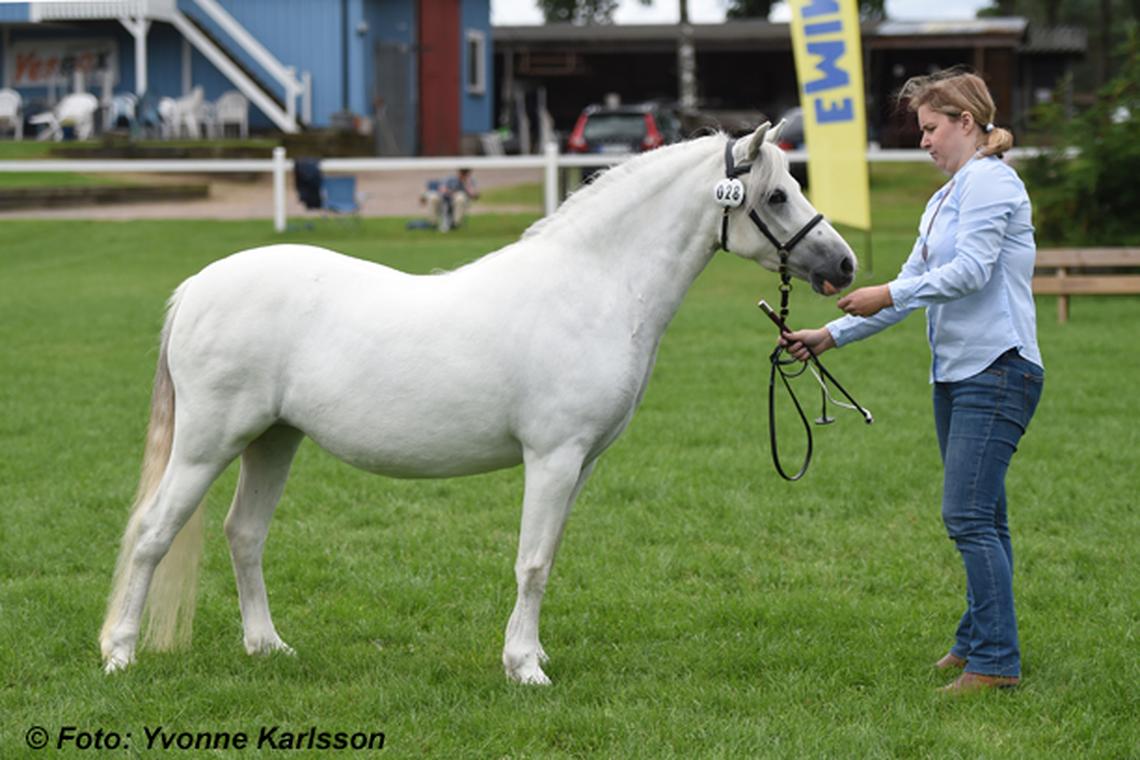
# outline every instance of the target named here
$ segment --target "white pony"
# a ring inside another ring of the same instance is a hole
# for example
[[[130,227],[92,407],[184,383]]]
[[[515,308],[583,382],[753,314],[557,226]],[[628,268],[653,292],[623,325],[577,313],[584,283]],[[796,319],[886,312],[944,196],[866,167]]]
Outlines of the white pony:
[[[133,662],[145,603],[149,609],[148,642],[160,650],[188,642],[201,544],[200,505],[210,484],[240,455],[240,478],[225,525],[237,582],[246,650],[251,654],[292,651],[278,635],[269,610],[261,563],[268,527],[299,444],[306,435],[335,456],[361,469],[395,477],[439,479],[525,464],[525,487],[516,566],[517,600],[508,622],[502,659],[509,678],[523,683],[548,684],[538,630],[541,600],[569,511],[599,456],[627,426],[644,393],[663,333],[691,284],[717,251],[726,232],[732,251],[774,270],[778,256],[771,234],[785,240],[808,228],[791,253],[788,268],[820,292],[834,293],[852,283],[856,261],[850,248],[827,222],[817,222],[767,124],[735,143],[717,134],[647,153],[618,166],[570,198],[557,213],[533,225],[519,241],[452,272],[418,277],[311,246],[286,244],[247,250],[216,262],[180,284],[170,301],[160,343],[142,477],[122,545],[100,642],[107,673]],[[728,169],[748,166],[743,206],[729,210],[714,202],[714,189],[725,176]],[[763,235],[751,211],[770,228]]]

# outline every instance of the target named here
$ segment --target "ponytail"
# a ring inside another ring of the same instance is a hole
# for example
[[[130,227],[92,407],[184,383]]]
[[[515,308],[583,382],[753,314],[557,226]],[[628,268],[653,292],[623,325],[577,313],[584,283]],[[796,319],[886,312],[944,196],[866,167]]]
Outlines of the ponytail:
[[[995,127],[991,122],[983,126],[984,135],[978,151],[986,157],[995,155],[1000,158],[1013,147],[1014,143],[1013,135],[1009,130],[1001,127]]]

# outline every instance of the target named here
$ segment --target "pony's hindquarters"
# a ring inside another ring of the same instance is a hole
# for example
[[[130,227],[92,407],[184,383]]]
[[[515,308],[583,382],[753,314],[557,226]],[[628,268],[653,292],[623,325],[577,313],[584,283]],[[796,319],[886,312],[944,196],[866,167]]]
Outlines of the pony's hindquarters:
[[[198,497],[189,508],[158,510],[155,506],[181,490],[170,472],[175,426],[175,392],[169,365],[169,348],[172,325],[185,287],[185,282],[170,299],[160,342],[141,477],[117,560],[107,612],[100,634],[101,652],[108,672],[124,667],[132,661],[144,605],[149,591],[147,644],[157,649],[166,649],[188,642],[194,609],[196,580],[202,529]]]

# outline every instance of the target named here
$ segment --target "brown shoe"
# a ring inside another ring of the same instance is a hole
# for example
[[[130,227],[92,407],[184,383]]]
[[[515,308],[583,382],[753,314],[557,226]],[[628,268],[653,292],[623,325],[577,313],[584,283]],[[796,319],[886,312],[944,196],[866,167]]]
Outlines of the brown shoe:
[[[1016,677],[994,676],[965,672],[951,683],[939,689],[940,692],[952,694],[961,694],[992,689],[1008,689],[1018,686],[1020,678]]]
[[[936,669],[943,671],[951,669],[960,669],[964,668],[966,664],[966,660],[950,652],[949,652],[935,663]]]

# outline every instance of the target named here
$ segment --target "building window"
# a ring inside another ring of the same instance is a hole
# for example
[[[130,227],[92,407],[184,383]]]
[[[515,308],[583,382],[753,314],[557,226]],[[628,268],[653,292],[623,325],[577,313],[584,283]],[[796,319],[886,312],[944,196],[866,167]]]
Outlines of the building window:
[[[465,47],[466,71],[466,91],[470,94],[484,94],[486,89],[486,36],[484,32],[475,30],[468,30],[466,34]]]

